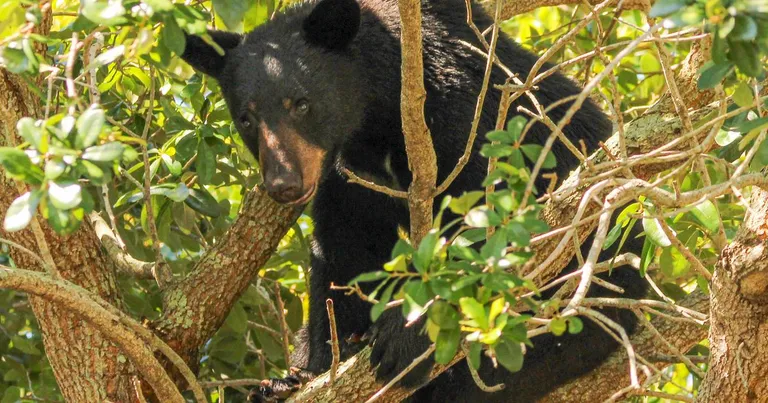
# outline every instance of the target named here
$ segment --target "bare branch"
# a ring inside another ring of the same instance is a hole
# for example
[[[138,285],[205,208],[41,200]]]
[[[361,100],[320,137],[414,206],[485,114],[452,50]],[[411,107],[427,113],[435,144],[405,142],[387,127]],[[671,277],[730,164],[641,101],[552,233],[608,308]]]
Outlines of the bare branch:
[[[417,0],[398,0],[401,23],[401,39],[402,59],[401,74],[402,78],[401,105],[402,124],[409,166],[413,178],[409,188],[408,195],[410,218],[410,236],[412,244],[417,245],[432,227],[433,201],[437,177],[437,161],[430,133],[424,117],[424,106],[426,98],[423,74],[421,16],[421,2]]]

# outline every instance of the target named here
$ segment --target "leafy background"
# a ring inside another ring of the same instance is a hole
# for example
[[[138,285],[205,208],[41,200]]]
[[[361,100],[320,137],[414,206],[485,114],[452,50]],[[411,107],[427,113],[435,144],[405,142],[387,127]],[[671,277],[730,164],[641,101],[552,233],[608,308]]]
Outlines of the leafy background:
[[[184,33],[204,34],[207,26],[243,33],[267,21],[276,9],[289,6],[288,2],[232,0],[175,3],[170,0],[53,1],[54,19],[51,34],[43,37],[21,29],[41,21],[36,1],[7,0],[0,4],[0,42],[3,65],[14,73],[24,74],[39,97],[47,103],[45,120],[22,119],[16,127],[26,143],[0,149],[0,161],[9,175],[31,186],[6,213],[5,229],[22,229],[36,213],[62,234],[75,231],[90,212],[110,213],[129,254],[143,261],[156,261],[158,252],[176,274],[186,273],[203,253],[223,235],[235,220],[245,192],[259,182],[258,165],[236,132],[215,81],[194,73],[178,56],[184,49]],[[462,227],[456,236],[435,229],[416,251],[403,239],[385,270],[358,279],[360,283],[375,279],[388,279],[368,297],[379,298],[372,314],[375,318],[389,300],[402,299],[405,316],[420,312],[436,294],[445,298],[428,309],[430,335],[437,341],[438,361],[451,359],[461,338],[471,341],[471,357],[477,357],[482,345],[492,350],[501,364],[515,370],[523,362],[518,342],[525,341],[524,320],[500,316],[504,301],[533,287],[512,275],[471,274],[478,262],[495,256],[497,269],[526,261],[525,247],[532,233],[544,232],[535,201],[524,215],[516,211],[523,199],[500,192],[493,201],[495,215],[475,205],[480,197],[477,193],[442,201],[443,209],[464,216],[463,222],[444,223],[441,229]],[[768,43],[767,1],[697,1],[661,0],[652,9],[651,16],[665,18],[666,30],[687,37],[703,31],[715,33],[711,61],[701,72],[700,88],[712,88],[721,83],[744,111],[727,122],[706,165],[712,184],[724,181],[751,148],[757,149],[749,169],[757,171],[768,163],[768,142],[756,141],[768,122],[754,105],[754,78],[764,79],[763,57]],[[201,380],[256,378],[285,375],[286,363],[275,293],[283,299],[290,340],[306,319],[308,250],[313,228],[311,216],[303,215],[284,238],[277,251],[233,309],[222,328],[205,346],[200,362]],[[41,334],[24,294],[0,289],[0,403],[62,400],[42,349]],[[609,243],[618,242],[633,220],[643,220],[647,236],[642,265],[659,267],[649,273],[666,295],[676,300],[707,284],[663,234],[657,221],[643,217],[643,212],[658,211],[649,201],[639,200],[628,207],[609,235]],[[618,89],[607,79],[601,83],[602,104],[607,111],[614,90],[618,91],[624,122],[640,116],[665,92],[665,82],[655,47],[646,42],[625,58],[614,72]],[[664,220],[711,270],[717,256],[711,237],[722,226],[728,238],[733,236],[745,212],[736,196],[726,196],[669,216]],[[552,59],[557,64],[592,50],[599,44],[610,47],[610,57],[654,22],[639,10],[601,16],[601,30],[593,21]],[[583,7],[550,7],[503,22],[502,30],[539,55],[589,11]],[[500,144],[483,152],[502,161],[493,180],[506,182],[512,190],[523,185],[528,174],[522,167],[523,156],[535,160],[541,149],[522,149],[523,155],[514,146],[525,123],[512,121],[506,130],[488,135]],[[124,277],[120,283],[128,312],[138,318],[157,319],[162,305],[155,281]],[[665,370],[667,377],[655,387],[668,393],[694,396],[700,379],[679,363]],[[599,57],[569,66],[567,74],[583,84],[605,68]],[[687,56],[692,40],[665,42],[675,66]],[[555,319],[548,326],[553,333],[579,332],[578,319]],[[702,187],[704,179],[693,171],[683,177],[678,187],[684,192]],[[492,226],[500,236],[478,251],[470,245],[479,238]],[[153,208],[148,212],[141,186],[149,179]],[[75,87],[67,89],[67,61],[71,53]],[[43,88],[31,84],[38,71],[52,77]],[[227,399],[241,400],[244,388],[227,389]],[[213,401],[224,399],[219,388],[209,388]],[[707,355],[706,341],[689,353]],[[156,223],[159,244],[152,241],[151,220]],[[12,266],[5,244],[1,262]],[[661,401],[653,397],[633,397],[634,401]],[[71,52],[73,44],[84,44],[85,51]],[[448,289],[423,286],[423,279]],[[511,246],[519,251],[507,256],[502,251]],[[410,263],[417,272],[404,271]]]

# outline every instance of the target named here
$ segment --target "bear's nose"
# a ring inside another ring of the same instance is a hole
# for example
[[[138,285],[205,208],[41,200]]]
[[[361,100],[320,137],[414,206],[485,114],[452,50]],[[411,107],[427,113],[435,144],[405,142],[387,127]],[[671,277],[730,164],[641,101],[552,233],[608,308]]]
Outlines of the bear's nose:
[[[297,200],[303,196],[303,184],[301,178],[297,175],[284,175],[266,181],[265,185],[267,192],[271,198],[280,203],[289,203]]]

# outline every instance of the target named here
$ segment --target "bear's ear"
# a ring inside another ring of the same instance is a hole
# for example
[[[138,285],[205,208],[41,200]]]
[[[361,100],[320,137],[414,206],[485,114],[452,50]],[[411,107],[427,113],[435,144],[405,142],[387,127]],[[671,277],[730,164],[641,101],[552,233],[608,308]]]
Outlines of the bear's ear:
[[[314,8],[310,14],[303,22],[302,27],[305,39],[312,44],[335,50],[343,49],[353,40],[359,29],[361,16],[360,8],[356,0],[321,0]]]
[[[242,35],[228,32],[209,30],[209,34],[212,40],[224,50],[225,55],[221,55],[209,44],[200,36],[185,34],[186,38],[186,44],[185,49],[181,57],[195,69],[203,73],[217,78],[223,69],[226,61],[226,53],[237,46],[242,42]]]

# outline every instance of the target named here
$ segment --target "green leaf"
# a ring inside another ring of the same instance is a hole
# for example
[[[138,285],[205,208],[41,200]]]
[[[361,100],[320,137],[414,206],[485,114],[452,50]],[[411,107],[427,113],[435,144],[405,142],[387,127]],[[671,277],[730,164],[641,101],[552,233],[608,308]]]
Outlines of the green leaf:
[[[480,368],[481,362],[481,356],[483,345],[480,343],[473,343],[470,345],[468,357],[470,365],[476,370]]]
[[[669,278],[674,279],[682,277],[688,273],[691,265],[684,256],[680,253],[678,249],[673,247],[669,247],[663,249],[659,258],[659,262],[662,273]]]
[[[243,334],[247,330],[248,322],[248,317],[247,313],[240,302],[233,305],[233,306],[229,314],[225,320],[225,325],[233,331],[238,334]]]
[[[56,208],[62,210],[69,210],[78,206],[82,200],[81,191],[81,186],[76,183],[60,184],[50,181],[48,189],[48,195],[49,199]]]
[[[213,6],[215,11],[222,19],[229,30],[235,30],[242,25],[242,22],[250,3],[246,0],[213,0]]]
[[[17,122],[17,130],[19,135],[42,153],[47,152],[47,137],[41,127],[36,126],[34,118],[24,117]]]
[[[101,181],[104,177],[104,171],[100,167],[93,163],[86,160],[82,160],[78,162],[84,169],[89,179],[93,181],[97,182]]]
[[[758,26],[754,19],[744,14],[735,16],[735,24],[733,29],[728,36],[728,40],[741,41],[752,41],[757,37],[758,31]]]
[[[45,178],[49,180],[53,180],[59,177],[65,171],[67,166],[60,158],[54,158],[47,161],[45,165]]]
[[[442,329],[458,329],[459,325],[459,320],[460,318],[458,313],[452,305],[442,300],[436,300],[429,308],[427,314],[429,319]]]
[[[481,191],[473,191],[471,192],[466,192],[460,197],[451,199],[449,206],[452,212],[458,215],[463,215],[467,213],[474,205],[484,197],[485,192]]]
[[[174,17],[170,16],[164,19],[165,23],[160,35],[159,43],[177,55],[183,54],[186,44],[186,38],[183,32],[177,23]]]
[[[495,158],[510,156],[516,149],[512,146],[504,144],[493,144],[487,143],[482,146],[480,153],[483,157],[490,158],[497,157]]]
[[[480,262],[484,260],[481,255],[474,249],[468,246],[464,246],[458,245],[454,243],[448,249],[452,257],[462,260],[471,261],[471,262],[476,261]]]
[[[460,306],[463,314],[475,322],[480,329],[487,330],[489,326],[484,307],[478,301],[473,298],[469,297],[462,297],[459,301]]]
[[[183,201],[192,209],[200,213],[213,218],[219,217],[222,213],[221,208],[216,200],[208,191],[203,188],[192,188],[188,190],[190,195]]]
[[[10,386],[4,391],[3,396],[1,401],[0,399],[0,403],[15,403],[21,401],[21,397],[24,395],[22,389],[16,386]]]
[[[444,243],[444,239],[440,238],[438,230],[432,229],[422,240],[413,256],[413,264],[419,273],[425,273],[428,269],[430,264]]]
[[[698,86],[699,90],[704,90],[711,89],[718,85],[723,79],[733,71],[733,64],[730,62],[716,64],[708,61],[700,70],[700,77],[698,81]]]
[[[123,23],[127,20],[123,16],[126,11],[122,4],[122,1],[110,1],[88,0],[81,0],[81,12],[83,16],[97,24],[110,26]]]
[[[99,108],[91,108],[82,114],[77,120],[76,126],[78,131],[75,140],[75,147],[79,149],[84,149],[94,144],[98,138],[105,121],[105,116],[104,111]]]
[[[621,233],[622,227],[621,223],[617,223],[609,232],[606,237],[606,239],[603,245],[603,250],[606,250],[612,246],[614,242],[618,239]]]
[[[524,117],[519,115],[514,117],[508,121],[506,130],[512,137],[516,141],[519,139],[527,123],[527,119]]]
[[[742,137],[740,133],[736,131],[727,131],[721,129],[716,136],[715,139],[716,142],[719,146],[724,147],[736,141],[741,139]]]
[[[715,232],[719,230],[720,222],[720,215],[715,205],[711,201],[707,200],[695,206],[691,211],[692,215],[706,228],[711,232]]]
[[[198,176],[198,182],[201,184],[209,184],[216,168],[216,160],[213,151],[207,144],[205,140],[201,139],[198,145],[198,156],[194,166]]]
[[[390,302],[394,289],[398,282],[396,279],[391,281],[384,291],[376,304],[372,307],[371,312],[371,317],[372,323],[376,321],[384,311],[386,309],[386,305]]]
[[[392,260],[384,264],[385,271],[392,272],[406,272],[407,268],[406,257],[403,255],[398,255]]]
[[[665,17],[674,13],[685,7],[687,4],[686,0],[657,0],[653,5],[649,13],[649,16],[654,18],[659,17]]]
[[[121,142],[111,142],[101,145],[87,148],[82,155],[82,158],[87,160],[99,162],[110,162],[119,159],[123,154],[125,147]]]
[[[497,130],[486,133],[486,137],[488,140],[498,142],[504,144],[510,144],[514,143],[515,139],[507,131],[501,130]]]
[[[4,229],[9,232],[19,231],[25,228],[33,218],[40,199],[40,191],[35,191],[33,192],[28,192],[15,199],[8,208],[4,221]]]
[[[507,231],[500,230],[495,232],[487,242],[481,247],[480,252],[481,256],[487,259],[492,258],[499,259],[505,255],[505,249],[507,245]]]
[[[517,372],[522,369],[524,357],[519,343],[515,343],[506,341],[503,341],[494,346],[494,352],[499,363],[511,372]]]
[[[452,329],[450,330],[440,330],[437,337],[435,353],[435,361],[439,364],[448,364],[453,358],[455,356],[458,349],[461,337],[461,333],[459,329]]]
[[[27,56],[23,50],[6,46],[3,50],[2,54],[4,65],[9,71],[15,74],[21,74],[27,72],[32,72],[34,69],[34,63]]]
[[[747,83],[742,81],[737,84],[736,88],[732,97],[735,103],[740,107],[746,107],[750,106],[754,104],[753,92],[752,91]]]
[[[15,148],[9,147],[0,147],[0,162],[10,176],[33,184],[40,184],[44,175],[41,169],[32,163],[32,162],[25,152]]]
[[[457,291],[463,288],[473,284],[480,280],[485,274],[472,274],[470,275],[466,275],[462,276],[451,285],[451,291]]]
[[[36,347],[32,341],[22,336],[14,335],[11,340],[14,348],[19,350],[26,354],[33,355],[41,355],[41,351]]]
[[[467,225],[477,228],[486,228],[486,227],[499,225],[501,221],[500,217],[494,212],[483,205],[484,206],[479,206],[472,209],[466,214],[464,220]]]
[[[753,42],[737,41],[732,41],[729,36],[729,41],[730,50],[728,58],[736,64],[740,72],[750,77],[759,77],[763,71],[763,67],[761,61],[761,53],[757,43]]]
[[[549,326],[550,331],[556,336],[561,336],[566,332],[567,328],[567,324],[565,318],[555,318],[550,321]]]
[[[671,245],[671,242],[664,232],[656,218],[650,218],[644,217],[642,221],[645,233],[647,238],[651,240],[655,245],[662,247],[667,247]]]
[[[118,45],[102,53],[98,56],[85,68],[86,72],[105,66],[113,62],[125,53],[125,45]]]
[[[515,247],[525,247],[529,245],[531,236],[529,231],[525,227],[524,225],[515,221],[513,221],[508,223],[505,227],[507,234],[508,239],[510,243],[513,243]]]
[[[525,144],[520,147],[524,155],[531,161],[535,163],[538,159],[544,147],[537,144]],[[545,158],[541,168],[548,169],[553,169],[556,165],[556,161],[554,156],[550,151]]]
[[[584,325],[581,319],[577,317],[570,317],[567,319],[568,325],[568,332],[571,334],[576,334],[580,333],[583,329]]]
[[[348,284],[352,285],[356,283],[360,283],[376,281],[386,279],[384,278],[389,278],[389,273],[382,271],[374,271],[372,272],[362,273],[351,280]]]
[[[655,254],[656,247],[650,239],[646,237],[644,241],[643,248],[641,253],[640,272],[641,276],[645,276],[648,268],[653,261]]]

